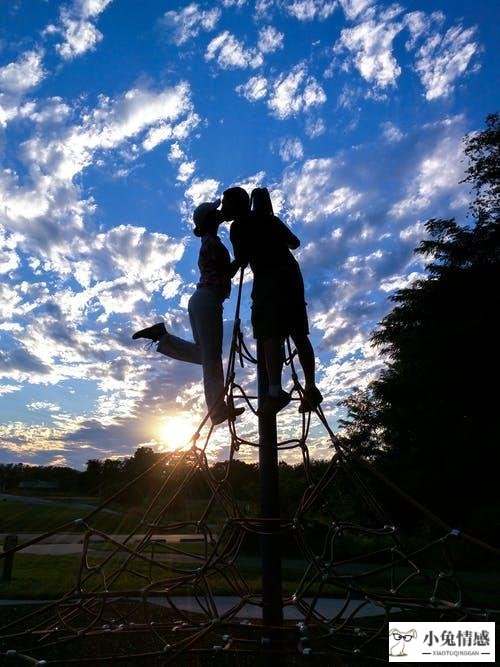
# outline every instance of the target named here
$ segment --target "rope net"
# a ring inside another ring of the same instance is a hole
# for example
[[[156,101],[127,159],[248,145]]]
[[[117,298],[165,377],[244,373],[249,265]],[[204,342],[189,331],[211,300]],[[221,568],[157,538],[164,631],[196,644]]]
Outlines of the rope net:
[[[234,656],[239,659],[257,654],[288,656],[289,663],[318,655],[319,664],[363,664],[387,661],[387,629],[389,620],[405,622],[432,620],[496,620],[500,612],[486,603],[490,591],[469,590],[457,565],[465,553],[477,552],[477,559],[499,553],[488,545],[448,526],[365,461],[344,450],[320,408],[297,416],[297,436],[277,441],[280,452],[295,449],[301,454],[304,488],[299,504],[290,508],[283,496],[281,517],[263,518],[237,498],[229,477],[239,453],[260,447],[234,420],[227,423],[230,452],[227,462],[210,468],[207,455],[214,431],[206,415],[185,449],[164,454],[153,465],[81,519],[66,523],[0,554],[0,559],[69,531],[81,532],[83,550],[74,574],[74,586],[59,598],[36,606],[3,622],[0,628],[0,652],[10,663],[48,665],[99,664],[118,662],[129,664],[179,664],[183,654]],[[275,629],[261,623],[263,603],[258,556],[261,536],[278,534],[283,556],[283,624]],[[120,538],[99,528],[99,517],[129,491],[161,471],[162,481],[153,490],[135,527]],[[224,394],[229,405],[242,405],[256,415],[258,397],[249,395],[236,373],[237,366],[250,368],[257,362],[243,339],[240,320],[241,278]],[[308,456],[312,428],[321,428],[333,451],[328,464],[319,468]],[[426,529],[421,537],[400,529],[386,508],[406,508],[421,517]],[[178,520],[178,508],[202,479],[206,501],[196,519]],[[304,397],[294,363],[295,352],[287,341],[287,360],[293,382],[291,409]],[[196,535],[196,543],[172,542],[167,536]]]

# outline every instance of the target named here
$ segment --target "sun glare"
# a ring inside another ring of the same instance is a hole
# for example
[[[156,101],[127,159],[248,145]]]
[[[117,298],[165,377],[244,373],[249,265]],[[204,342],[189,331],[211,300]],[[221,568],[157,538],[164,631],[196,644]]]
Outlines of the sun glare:
[[[165,450],[172,450],[183,447],[189,444],[190,439],[196,429],[195,425],[188,417],[176,415],[177,416],[169,416],[162,418],[159,427],[159,437],[161,448]]]

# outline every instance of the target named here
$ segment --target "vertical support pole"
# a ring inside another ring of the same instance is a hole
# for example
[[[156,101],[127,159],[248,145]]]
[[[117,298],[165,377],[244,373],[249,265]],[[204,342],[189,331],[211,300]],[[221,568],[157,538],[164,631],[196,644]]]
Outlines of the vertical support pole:
[[[263,415],[258,418],[259,434],[259,462],[260,484],[261,518],[265,519],[264,524],[265,534],[261,534],[262,578],[263,604],[263,625],[269,628],[283,626],[282,569],[282,561],[280,533],[279,471],[278,466],[277,435],[276,415]],[[268,392],[268,380],[262,343],[258,340],[257,345],[258,405],[261,409]]]
[[[14,552],[4,557],[3,573],[2,580],[6,582],[11,581],[12,577],[13,562],[14,556]],[[4,551],[7,551],[14,548],[18,545],[18,536],[14,534],[7,534],[4,539],[4,543],[3,547]]]

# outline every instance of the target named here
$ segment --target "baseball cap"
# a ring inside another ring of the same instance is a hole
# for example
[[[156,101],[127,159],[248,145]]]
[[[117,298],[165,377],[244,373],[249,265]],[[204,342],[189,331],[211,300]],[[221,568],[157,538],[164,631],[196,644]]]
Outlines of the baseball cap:
[[[193,221],[195,226],[194,233],[197,236],[201,236],[203,232],[203,228],[205,224],[207,217],[211,212],[219,207],[222,200],[218,199],[213,202],[205,202],[196,207],[193,213]]]

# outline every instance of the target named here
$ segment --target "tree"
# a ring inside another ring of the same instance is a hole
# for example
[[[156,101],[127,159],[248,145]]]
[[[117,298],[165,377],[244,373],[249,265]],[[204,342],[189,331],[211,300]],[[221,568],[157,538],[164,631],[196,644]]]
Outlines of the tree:
[[[471,226],[461,226],[454,220],[431,219],[426,226],[430,238],[421,242],[415,252],[429,258],[426,277],[399,291],[392,297],[395,307],[380,323],[372,338],[373,342],[387,357],[386,367],[364,396],[353,397],[348,407],[348,435],[355,441],[367,426],[386,450],[379,458],[409,490],[435,508],[457,517],[496,497],[493,467],[489,463],[500,442],[500,422],[497,417],[498,393],[496,389],[500,375],[500,301],[498,287],[500,283],[500,117],[494,113],[487,118],[485,131],[465,137],[465,153],[469,160],[466,181],[472,184],[474,196],[469,212],[474,222]]]

